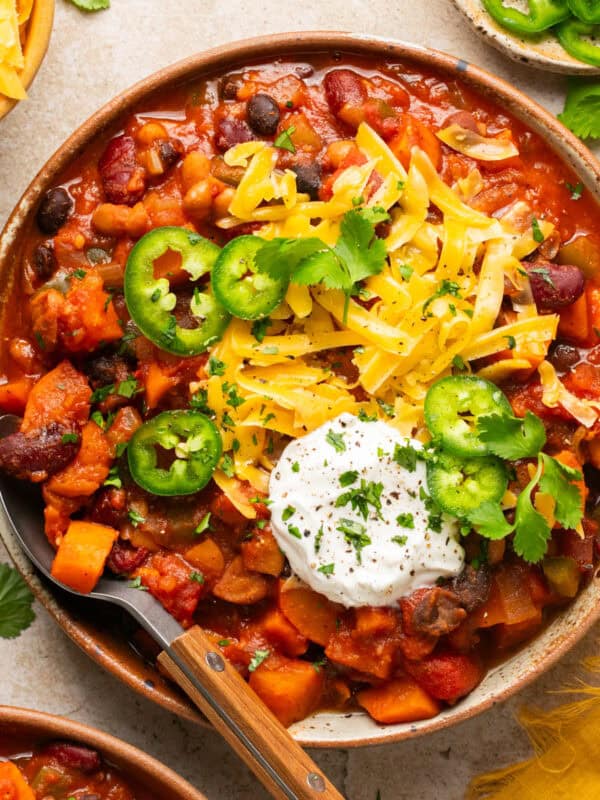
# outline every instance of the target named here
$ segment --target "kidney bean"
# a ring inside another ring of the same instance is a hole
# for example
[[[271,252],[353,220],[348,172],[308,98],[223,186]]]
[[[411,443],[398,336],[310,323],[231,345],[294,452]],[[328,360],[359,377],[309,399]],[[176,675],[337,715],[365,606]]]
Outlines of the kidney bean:
[[[97,751],[82,745],[75,743],[60,741],[50,743],[43,748],[43,755],[54,759],[63,766],[73,769],[77,769],[85,773],[92,773],[98,771],[102,766],[102,759],[100,755]]]
[[[119,529],[127,518],[127,497],[124,490],[111,487],[106,487],[99,490],[94,496],[93,502],[90,511],[90,518],[97,523],[107,525],[114,528]]]
[[[579,351],[576,347],[563,343],[559,343],[552,346],[548,356],[548,359],[559,372],[566,372],[576,365],[581,359],[581,355]]]
[[[294,72],[302,79],[310,77],[314,74],[314,67],[308,64],[300,64],[294,68]]]
[[[177,139],[165,139],[157,141],[159,154],[165,170],[166,172],[168,170],[178,162],[183,155],[184,151],[184,147],[181,141]]]
[[[453,125],[457,125],[465,129],[478,133],[480,132],[478,126],[477,121],[472,113],[465,111],[458,111],[449,115],[444,121],[442,125],[442,129]]]
[[[254,132],[261,136],[268,136],[272,135],[276,132],[280,119],[280,113],[278,104],[272,97],[265,93],[258,93],[250,98],[247,104],[247,118],[250,125]]]
[[[217,148],[223,152],[237,144],[253,140],[255,138],[247,123],[234,117],[225,117],[217,122],[215,134],[215,143]]]
[[[136,148],[134,139],[130,136],[122,135],[114,138],[109,142],[100,159],[98,165],[106,199],[109,203],[133,205],[141,199],[145,189],[145,172],[136,161]]]
[[[54,273],[58,266],[53,246],[50,244],[39,244],[36,248],[33,254],[33,267],[36,277],[43,282],[47,281]]]
[[[553,311],[572,304],[580,297],[584,290],[585,284],[585,279],[578,267],[570,265],[560,265],[544,261],[537,261],[533,263],[523,263],[529,274],[530,282],[534,299],[539,310],[548,311]]]
[[[73,460],[80,448],[80,441],[79,437],[74,441],[65,440],[65,435],[74,433],[69,429],[55,423],[35,435],[28,435],[18,432],[0,439],[0,471],[11,476],[34,482],[38,482],[58,472]]]
[[[107,560],[107,567],[114,573],[118,575],[128,575],[141,565],[146,558],[149,552],[147,549],[142,547],[136,548],[129,544],[117,539]]]
[[[43,233],[50,235],[54,235],[66,221],[74,205],[72,199],[64,187],[56,187],[49,190],[44,194],[36,215],[36,219],[38,226]]]
[[[127,359],[115,353],[108,355],[101,355],[91,360],[87,360],[84,366],[85,371],[93,385],[94,389],[109,384],[118,384],[127,379],[131,370],[130,365]]]
[[[299,192],[308,194],[312,200],[317,200],[319,196],[319,192],[321,185],[321,164],[314,162],[310,164],[300,165],[292,167],[297,176],[296,180],[297,188]]]
[[[359,75],[351,70],[345,69],[337,69],[328,73],[324,79],[324,88],[328,104],[333,114],[337,115],[343,106],[348,103],[354,106],[361,106],[367,99],[367,93]]]

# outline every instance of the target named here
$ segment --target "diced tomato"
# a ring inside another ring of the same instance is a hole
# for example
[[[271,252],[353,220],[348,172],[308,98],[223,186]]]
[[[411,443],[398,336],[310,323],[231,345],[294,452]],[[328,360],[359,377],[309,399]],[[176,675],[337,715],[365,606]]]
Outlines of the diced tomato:
[[[193,616],[199,601],[205,590],[205,584],[193,579],[194,569],[183,557],[175,553],[154,553],[146,564],[137,571],[136,576],[140,577],[142,583],[163,605],[167,611],[171,614],[185,627],[189,627],[193,622]]]
[[[421,661],[405,663],[405,669],[430,696],[450,703],[454,702],[474,689],[483,678],[484,670],[477,656],[455,653],[448,651],[441,651],[433,654]]]

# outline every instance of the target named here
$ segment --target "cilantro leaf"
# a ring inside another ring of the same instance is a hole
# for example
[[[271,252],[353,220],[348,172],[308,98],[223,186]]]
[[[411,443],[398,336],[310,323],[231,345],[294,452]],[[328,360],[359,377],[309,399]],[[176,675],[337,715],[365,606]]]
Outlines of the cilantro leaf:
[[[294,274],[300,263],[310,256],[320,251],[329,250],[328,246],[321,240],[315,237],[300,239],[294,239],[276,238],[266,242],[255,255],[254,259],[257,270],[265,273],[274,278],[279,279],[284,272],[290,275]]]
[[[323,283],[326,288],[333,289],[340,289],[350,294],[352,285],[342,264],[331,249],[313,253],[302,261],[293,276],[293,281],[301,285],[311,285]]]
[[[555,459],[545,454],[540,454],[543,466],[543,472],[540,478],[538,486],[539,491],[552,496],[556,502],[554,513],[557,521],[564,527],[568,529],[575,529],[581,521],[582,515],[582,497],[578,486],[570,481],[571,477],[577,477],[577,471],[563,465]]]
[[[26,584],[17,571],[3,562],[0,566],[0,637],[9,639],[16,638],[19,634],[30,626],[35,617],[32,605],[34,598]]]
[[[110,7],[110,0],[70,0],[71,3],[81,10],[88,12],[90,12],[107,9]]]
[[[600,138],[600,84],[597,80],[592,82],[579,79],[572,79],[569,84],[569,88],[563,112],[558,115],[558,119],[575,134],[581,138]]]
[[[546,441],[546,436],[543,424],[532,412],[528,411],[523,419],[506,415],[496,414],[482,415],[477,422],[478,433],[481,440],[487,444],[492,453],[506,460],[517,460],[523,458],[536,457]]]
[[[331,429],[327,433],[325,438],[326,442],[332,446],[337,452],[342,452],[346,451],[346,445],[343,438],[344,434],[342,433],[337,433]]]
[[[335,252],[345,265],[350,280],[353,285],[367,277],[378,274],[383,268],[387,251],[384,241],[376,237],[373,222],[369,220],[373,218],[378,209],[367,209],[363,211],[350,211],[345,214],[340,225],[341,236],[334,248]],[[378,217],[377,222],[389,217],[384,211],[385,217]]]
[[[479,534],[487,539],[494,540],[502,539],[512,532],[514,527],[508,523],[499,504],[489,501],[483,503],[469,514],[468,522],[475,528]]]
[[[292,153],[296,153],[296,149],[291,138],[291,136],[295,133],[296,129],[294,125],[291,125],[290,127],[280,133],[276,138],[273,143],[275,147],[286,150]]]
[[[515,516],[515,534],[513,544],[515,552],[527,562],[536,563],[546,554],[547,544],[551,534],[551,529],[543,515],[538,512],[534,507],[531,500],[531,493],[540,479],[542,468],[542,461],[540,458],[535,475],[518,497]]]
[[[270,650],[266,649],[256,649],[248,667],[248,670],[251,672],[255,671],[270,655]]]

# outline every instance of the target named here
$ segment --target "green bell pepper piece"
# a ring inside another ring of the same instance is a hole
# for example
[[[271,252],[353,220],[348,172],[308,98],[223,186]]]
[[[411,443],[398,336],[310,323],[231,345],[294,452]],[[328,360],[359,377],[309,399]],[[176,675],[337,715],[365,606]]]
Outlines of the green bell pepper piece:
[[[132,477],[138,485],[150,493],[161,496],[174,496],[192,494],[207,486],[222,454],[222,441],[218,430],[211,420],[200,412],[186,411],[170,411],[161,413],[141,426],[132,437],[127,448],[129,469]],[[168,455],[160,466],[158,447]]]
[[[210,285],[206,282],[201,287],[196,283],[211,270],[220,252],[219,248],[209,240],[184,228],[169,226],[154,229],[141,238],[130,252],[125,270],[124,291],[127,308],[133,320],[144,335],[161,349],[180,356],[191,356],[204,352],[211,344],[220,339],[231,317],[210,291]],[[154,278],[154,262],[169,250],[179,253],[182,259],[181,266],[195,285],[189,307],[191,318],[197,322],[196,327],[181,327],[172,312],[178,302],[167,277]]]
[[[528,0],[529,13],[522,12],[514,8],[505,6],[503,0],[482,0],[485,8],[497,23],[512,33],[523,36],[530,36],[544,31],[568,18],[570,13],[566,0]]]
[[[569,9],[581,21],[591,25],[600,24],[600,2],[597,0],[567,0]]]
[[[600,66],[600,44],[596,44],[586,37],[593,37],[597,40],[600,39],[600,25],[590,25],[577,19],[570,19],[557,26],[556,30],[556,34],[562,46],[570,55],[579,60],[595,66]]]

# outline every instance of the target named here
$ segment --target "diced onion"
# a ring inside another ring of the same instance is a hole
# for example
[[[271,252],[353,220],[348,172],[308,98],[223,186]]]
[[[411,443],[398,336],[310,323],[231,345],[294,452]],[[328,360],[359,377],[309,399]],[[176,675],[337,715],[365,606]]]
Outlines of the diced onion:
[[[477,132],[462,127],[458,124],[453,124],[438,132],[437,137],[448,146],[462,154],[480,161],[499,161],[520,155],[518,150],[511,139],[495,137],[485,137]]]

